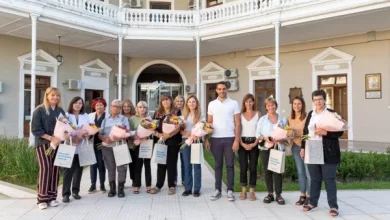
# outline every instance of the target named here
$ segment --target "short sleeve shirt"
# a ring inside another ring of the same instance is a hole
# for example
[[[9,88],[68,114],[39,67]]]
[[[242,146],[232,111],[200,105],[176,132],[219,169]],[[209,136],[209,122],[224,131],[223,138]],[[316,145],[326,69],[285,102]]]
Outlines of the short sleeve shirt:
[[[209,103],[208,108],[208,114],[213,116],[213,123],[214,131],[211,136],[217,138],[228,137],[235,137],[235,130],[234,115],[239,114],[240,112],[239,104],[236,101],[229,98],[225,99],[222,103],[218,98]]]

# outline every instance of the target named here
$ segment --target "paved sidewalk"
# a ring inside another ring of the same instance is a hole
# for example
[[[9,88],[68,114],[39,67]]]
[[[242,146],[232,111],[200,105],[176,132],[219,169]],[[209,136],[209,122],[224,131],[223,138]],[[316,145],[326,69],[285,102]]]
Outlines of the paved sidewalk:
[[[313,219],[317,220],[330,219],[326,199],[326,193],[322,192],[318,210],[308,213],[304,213],[301,208],[294,205],[299,196],[299,192],[284,192],[283,195],[287,203],[284,207],[276,204],[263,204],[262,199],[266,194],[262,192],[255,194],[260,200],[254,201],[245,201],[227,202],[225,192],[222,198],[217,201],[210,201],[209,197],[214,190],[214,179],[207,167],[202,166],[202,195],[198,198],[190,197],[182,197],[183,187],[179,184],[176,195],[168,196],[168,190],[166,184],[159,194],[153,195],[145,193],[145,188],[141,188],[140,194],[136,195],[130,191],[131,180],[127,180],[126,198],[108,198],[106,194],[99,192],[92,194],[87,193],[89,186],[89,170],[86,169],[83,176],[81,193],[82,199],[78,201],[73,200],[68,204],[60,203],[59,207],[51,208],[42,211],[38,210],[35,199],[14,199],[0,198],[0,220],[29,219],[82,220],[112,220],[117,219],[130,220],[137,219],[142,220],[153,219],[160,220],[183,219],[206,220],[211,219],[236,220],[245,219],[258,220],[262,219],[269,220],[277,219],[292,220],[306,220]],[[340,210],[340,216],[336,219],[366,220],[377,219],[386,220],[390,219],[390,190],[355,190],[353,191],[339,191],[338,195]],[[152,183],[155,183],[156,166],[152,165],[152,171],[154,175]],[[58,201],[63,197],[59,196]],[[235,197],[238,198],[238,192]]]

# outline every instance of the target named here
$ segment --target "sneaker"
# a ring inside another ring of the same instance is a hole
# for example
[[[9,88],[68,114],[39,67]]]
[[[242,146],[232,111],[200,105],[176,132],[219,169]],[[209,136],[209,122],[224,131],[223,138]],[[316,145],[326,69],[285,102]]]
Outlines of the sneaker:
[[[218,189],[216,190],[215,191],[213,195],[211,195],[210,200],[213,201],[214,201],[220,198],[221,197],[221,193]]]
[[[95,192],[96,192],[96,185],[92,184],[88,191],[89,194],[91,194]]]
[[[235,201],[235,198],[232,190],[228,190],[227,197],[229,202],[230,200],[231,202]]]
[[[52,207],[57,207],[59,204],[59,202],[55,200],[51,200],[53,201],[50,201],[49,206]]]
[[[39,209],[42,210],[47,209],[48,208],[48,204],[45,202],[41,203],[39,203],[38,206]]]
[[[194,191],[193,196],[195,197],[199,197],[200,196],[200,192],[198,191]]]
[[[190,191],[184,191],[182,194],[182,196],[188,196],[192,194],[192,192]]]

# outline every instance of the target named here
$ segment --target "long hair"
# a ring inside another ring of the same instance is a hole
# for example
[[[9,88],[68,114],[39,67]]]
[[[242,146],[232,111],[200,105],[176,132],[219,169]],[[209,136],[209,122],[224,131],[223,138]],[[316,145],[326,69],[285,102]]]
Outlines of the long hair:
[[[189,95],[186,100],[184,104],[183,111],[182,113],[185,120],[187,120],[188,117],[190,113],[190,110],[188,106],[188,102],[191,98],[195,99],[196,103],[195,114],[194,113],[193,123],[194,125],[198,122],[200,121],[201,113],[199,102],[199,101],[195,95]]]
[[[257,103],[255,97],[251,94],[249,93],[245,95],[242,101],[241,113],[242,113],[246,112],[247,108],[246,110],[245,102],[249,99],[251,99],[254,103],[253,107],[252,108],[253,111],[257,111]]]
[[[185,101],[183,96],[179,94],[179,95],[176,96],[174,100],[174,107],[177,108],[176,106],[176,102],[181,99],[184,101],[182,102],[186,102]],[[181,107],[184,108],[184,107],[185,106]],[[182,104],[184,105],[184,103]]]
[[[125,115],[123,108],[125,103],[128,103],[130,107],[130,111],[129,114],[131,115],[135,115],[136,113],[135,107],[134,106],[132,102],[130,101],[132,100],[127,99],[123,101],[122,104],[121,114],[124,115]]]
[[[80,114],[83,114],[84,112],[84,105],[85,107],[84,101],[81,97],[77,96],[75,97],[70,101],[68,109],[68,113],[73,114],[74,114],[73,104],[80,100],[82,101],[82,106],[80,110]]]
[[[144,101],[139,101],[136,106],[135,111],[135,116],[140,117],[138,110],[138,106],[141,106],[146,107],[146,111],[144,117],[146,117],[148,113],[148,106],[146,102]]]
[[[45,91],[43,99],[43,103],[42,103],[36,108],[40,107],[44,107],[46,111],[47,115],[49,113],[50,103],[49,105],[48,97],[51,93],[55,93],[56,94],[60,97],[58,102],[56,106],[57,107],[62,107],[61,102],[61,95],[60,90],[54,87],[48,87]]]
[[[299,96],[295,96],[297,97],[294,97],[291,105],[291,119],[295,119],[296,118],[296,114],[293,108],[293,104],[294,100],[298,100],[301,101],[302,105],[301,114],[299,119],[302,121],[303,120],[306,118],[306,105],[304,100],[303,97]]]
[[[163,95],[162,94],[161,99],[159,103],[159,106],[157,111],[158,115],[162,116],[165,115],[165,110],[162,104],[162,103],[164,100],[168,100],[169,99],[171,101],[170,110],[172,114],[175,112],[174,109],[175,111],[174,107],[174,103],[172,97],[168,95]]]

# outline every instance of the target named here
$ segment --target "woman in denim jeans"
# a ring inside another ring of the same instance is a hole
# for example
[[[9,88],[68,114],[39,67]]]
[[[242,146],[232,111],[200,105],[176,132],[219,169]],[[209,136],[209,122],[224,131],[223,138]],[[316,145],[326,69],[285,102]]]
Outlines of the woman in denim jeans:
[[[191,146],[187,146],[181,151],[183,156],[184,170],[184,182],[185,190],[181,196],[187,196],[192,194],[192,189],[194,189],[193,193],[194,197],[200,197],[201,179],[201,164],[191,164]],[[201,116],[201,112],[198,99],[194,95],[190,95],[186,100],[185,105],[183,111],[183,116],[185,121],[184,128],[181,132],[183,138],[189,138],[191,135],[191,130],[198,122],[202,120]],[[194,169],[194,175],[193,177],[192,169]]]
[[[302,136],[307,114],[305,108],[306,108],[304,99],[301,97],[294,97],[292,104],[291,116],[288,118],[288,122],[291,128],[297,133],[297,137],[292,140],[292,153],[298,173],[298,177],[300,190],[301,194],[299,200],[294,205],[307,205],[310,197],[310,180],[311,182],[310,176],[307,165],[301,157],[301,151],[304,152],[304,149],[301,149],[301,142]]]

